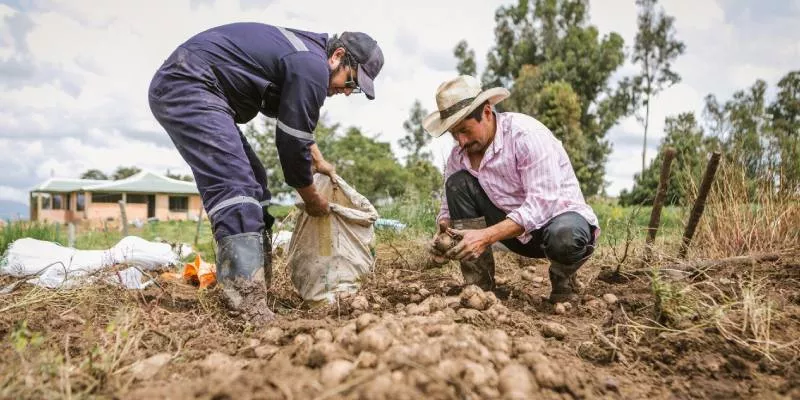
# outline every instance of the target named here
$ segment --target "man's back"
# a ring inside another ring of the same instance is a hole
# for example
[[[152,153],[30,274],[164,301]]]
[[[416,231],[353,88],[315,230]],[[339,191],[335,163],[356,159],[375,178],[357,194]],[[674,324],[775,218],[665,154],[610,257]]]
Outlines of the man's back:
[[[275,85],[276,89],[281,87],[288,74],[299,75],[313,84],[325,99],[329,76],[326,51],[327,34],[314,33],[284,28],[258,23],[235,23],[216,27],[200,33],[186,41],[182,46],[191,51],[209,64],[222,90],[236,114],[236,122],[243,123],[255,117],[261,107],[265,92],[270,84]]]

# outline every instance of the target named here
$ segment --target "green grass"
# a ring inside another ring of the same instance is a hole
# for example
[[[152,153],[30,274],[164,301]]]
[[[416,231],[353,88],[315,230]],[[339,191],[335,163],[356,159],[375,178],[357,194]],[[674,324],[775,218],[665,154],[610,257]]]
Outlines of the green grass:
[[[20,238],[31,238],[49,241],[57,242],[62,244],[66,244],[66,236],[65,227],[59,225],[40,222],[18,221],[12,221],[0,228],[0,255],[4,254],[10,244]]]
[[[637,238],[643,238],[647,228],[652,210],[652,206],[638,207],[622,207],[611,201],[591,201],[591,206],[598,218],[600,225],[602,237],[614,241],[624,241],[626,233],[626,227],[629,220],[633,215],[632,223]],[[658,237],[678,237],[684,232],[683,220],[687,213],[685,208],[670,206],[662,208]]]

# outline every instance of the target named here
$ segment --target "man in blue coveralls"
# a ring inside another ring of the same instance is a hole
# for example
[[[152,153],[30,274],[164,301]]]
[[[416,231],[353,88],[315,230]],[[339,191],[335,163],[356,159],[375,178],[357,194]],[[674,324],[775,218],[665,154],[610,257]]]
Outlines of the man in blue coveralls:
[[[329,203],[314,189],[312,177],[314,172],[332,175],[335,168],[324,159],[315,143],[313,135],[325,98],[337,94],[365,93],[370,100],[375,98],[373,82],[383,66],[383,54],[376,41],[362,32],[348,32],[332,36],[257,23],[234,23],[210,29],[191,38],[177,48],[156,73],[149,88],[150,108],[192,170],[218,245],[217,262],[217,279],[229,308],[253,323],[261,324],[273,318],[266,301],[266,291],[271,279],[271,228],[274,220],[267,211],[270,199],[265,169],[236,125],[250,121],[260,112],[277,120],[276,144],[286,183],[295,188],[305,203],[305,211],[314,217],[329,213]]]

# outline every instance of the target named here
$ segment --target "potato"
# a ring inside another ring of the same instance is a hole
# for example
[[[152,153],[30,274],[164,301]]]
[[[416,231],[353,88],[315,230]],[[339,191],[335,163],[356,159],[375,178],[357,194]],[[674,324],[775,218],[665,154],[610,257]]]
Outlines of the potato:
[[[322,342],[314,345],[309,352],[306,365],[311,368],[319,368],[335,358],[339,358],[343,355],[338,346],[329,342]]]
[[[447,306],[443,297],[437,296],[430,296],[425,299],[421,304],[427,304],[430,311],[434,312],[439,311],[445,309]]]
[[[553,337],[559,340],[563,340],[568,334],[567,329],[563,325],[553,322],[546,321],[542,323],[542,333],[544,337]]]
[[[329,387],[333,386],[341,382],[351,373],[354,368],[354,364],[352,362],[344,360],[333,360],[323,367],[320,374],[320,380],[324,386]]]
[[[406,311],[408,315],[427,315],[430,313],[430,309],[429,305],[425,303],[417,305],[418,304],[411,303],[406,307]]]
[[[558,315],[562,315],[566,313],[566,308],[564,304],[562,303],[556,303],[554,307],[554,313]]]
[[[357,361],[357,365],[359,368],[370,369],[375,368],[378,364],[378,359],[377,355],[368,351],[364,351],[359,354]]]
[[[282,338],[284,333],[282,329],[278,327],[271,327],[267,329],[260,335],[263,341],[270,344],[279,344]]]
[[[485,366],[476,362],[469,361],[465,361],[462,374],[464,381],[469,383],[475,387],[480,387],[485,385],[496,386],[498,379],[497,375],[493,368]]]
[[[552,389],[558,389],[564,387],[565,383],[563,374],[559,368],[546,357],[540,353],[536,352],[531,352],[519,356],[520,362],[530,367],[537,382],[540,387]]]
[[[511,341],[508,335],[505,331],[498,329],[493,329],[482,334],[482,341],[489,349],[506,353],[509,353],[511,349]]]
[[[528,368],[516,363],[505,366],[499,373],[499,390],[505,399],[514,400],[526,400],[534,397],[534,394],[538,389]]]
[[[333,341],[333,336],[331,332],[325,329],[318,329],[314,334],[314,338],[316,343],[329,343]]]
[[[351,307],[356,311],[364,311],[368,310],[369,306],[369,304],[365,296],[357,296],[352,300],[351,305]]]
[[[541,351],[544,348],[545,344],[541,337],[537,336],[524,336],[520,337],[514,338],[513,343],[513,350],[512,355],[516,357],[522,354]]]
[[[356,321],[356,332],[360,333],[360,332],[364,330],[371,324],[378,320],[378,317],[370,313],[366,313],[359,316]]]
[[[470,285],[463,290],[460,296],[460,302],[462,306],[481,311],[486,310],[499,302],[493,292],[486,292],[474,285]]]
[[[441,252],[446,252],[452,248],[456,245],[457,241],[453,239],[450,235],[445,232],[438,234],[434,240],[434,244],[435,248]]]
[[[357,351],[368,351],[380,354],[387,350],[392,344],[394,340],[389,330],[382,326],[378,326],[376,327],[372,327],[360,333],[356,343],[356,347]]]

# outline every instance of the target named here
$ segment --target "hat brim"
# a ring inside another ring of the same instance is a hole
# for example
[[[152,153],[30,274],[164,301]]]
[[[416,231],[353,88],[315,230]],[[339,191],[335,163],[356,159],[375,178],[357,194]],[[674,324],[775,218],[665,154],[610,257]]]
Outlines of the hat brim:
[[[374,100],[375,96],[373,79],[368,76],[364,71],[361,65],[359,63],[357,72],[358,84],[361,89],[369,100]]]
[[[443,119],[440,118],[440,112],[436,111],[428,115],[423,121],[423,126],[428,133],[434,137],[439,137],[462,120],[471,112],[476,108],[488,100],[491,105],[494,105],[510,96],[510,92],[506,88],[499,87],[489,89],[482,92],[466,107],[447,118]]]

